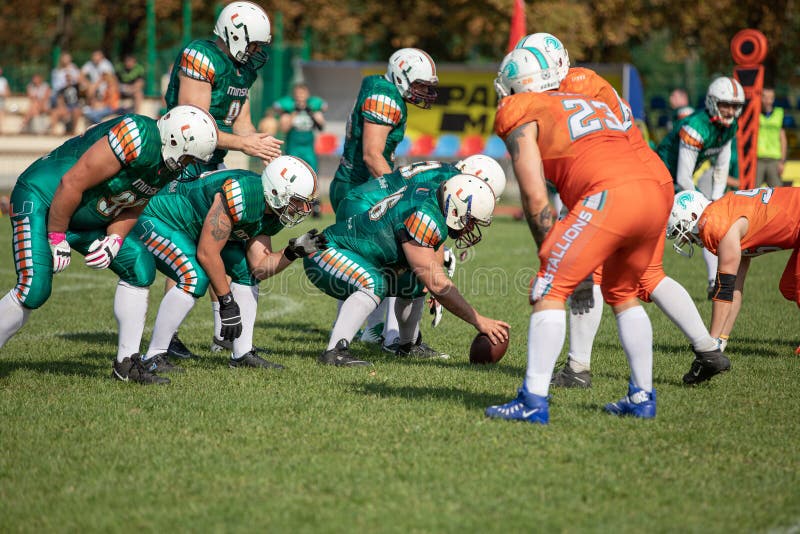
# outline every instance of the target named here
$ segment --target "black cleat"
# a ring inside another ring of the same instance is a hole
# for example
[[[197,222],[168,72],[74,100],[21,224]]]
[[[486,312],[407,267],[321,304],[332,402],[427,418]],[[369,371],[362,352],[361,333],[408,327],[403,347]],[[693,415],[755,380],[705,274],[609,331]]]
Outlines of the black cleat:
[[[125,382],[136,382],[147,385],[152,384],[170,384],[169,378],[159,376],[145,368],[140,359],[140,355],[137,353],[125,358],[120,362],[115,360],[113,364],[111,378]]]
[[[160,373],[181,373],[185,372],[185,369],[179,366],[172,364],[168,358],[167,353],[163,353],[156,355],[149,359],[143,359],[142,363],[148,371]]]
[[[567,362],[564,367],[555,373],[551,380],[551,385],[558,387],[573,388],[591,388],[591,371],[574,371]]]
[[[233,341],[218,338],[214,335],[210,348],[211,352],[232,352],[233,348]],[[269,349],[258,347],[253,346],[252,349],[257,355],[268,355],[273,353]]]
[[[694,351],[696,356],[691,366],[690,371],[683,376],[683,382],[688,385],[698,384],[705,381],[722,372],[728,371],[731,367],[731,362],[720,350],[716,349],[712,351],[704,352]]]
[[[186,347],[184,343],[179,338],[177,332],[172,337],[167,352],[167,356],[182,359],[186,359],[199,358],[199,356]]]
[[[402,357],[409,357],[425,359],[450,359],[449,355],[436,350],[421,341],[421,337],[418,337],[416,343],[398,344],[395,353],[395,355]]]
[[[353,357],[349,351],[349,344],[346,339],[341,339],[334,348],[323,353],[318,359],[319,363],[330,365],[351,367],[354,366],[368,366],[372,365],[370,362],[364,361]]]
[[[265,360],[256,354],[256,350],[252,350],[238,359],[233,358],[229,359],[229,367],[234,368],[244,367],[280,370],[285,369],[282,365]]]

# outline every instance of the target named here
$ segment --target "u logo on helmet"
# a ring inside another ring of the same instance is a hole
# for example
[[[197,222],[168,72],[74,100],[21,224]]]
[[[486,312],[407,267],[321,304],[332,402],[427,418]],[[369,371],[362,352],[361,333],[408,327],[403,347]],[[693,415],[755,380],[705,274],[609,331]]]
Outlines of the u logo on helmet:
[[[231,23],[234,27],[238,29],[244,26],[244,22],[240,22],[238,23],[237,24],[236,19],[240,18],[238,13],[234,13],[231,17]]]
[[[291,177],[287,178],[286,173],[288,172],[288,168],[282,168],[284,169],[280,172],[280,176],[285,179],[292,183],[296,180],[297,176],[298,175],[294,174]]]
[[[685,209],[688,207],[688,203],[691,201],[692,197],[693,196],[689,193],[683,193],[678,197],[677,201],[680,207]]]
[[[190,125],[186,124],[182,126],[181,126],[180,130],[184,140],[189,141],[193,141],[194,137],[189,130],[190,130]]]

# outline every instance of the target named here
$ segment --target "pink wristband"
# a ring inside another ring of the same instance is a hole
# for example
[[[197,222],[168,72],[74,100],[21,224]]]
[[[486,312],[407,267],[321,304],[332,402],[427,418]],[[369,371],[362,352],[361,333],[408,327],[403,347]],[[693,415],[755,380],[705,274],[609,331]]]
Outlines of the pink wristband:
[[[55,245],[65,240],[66,238],[66,234],[62,232],[48,232],[47,237],[48,235],[48,240],[50,244]]]

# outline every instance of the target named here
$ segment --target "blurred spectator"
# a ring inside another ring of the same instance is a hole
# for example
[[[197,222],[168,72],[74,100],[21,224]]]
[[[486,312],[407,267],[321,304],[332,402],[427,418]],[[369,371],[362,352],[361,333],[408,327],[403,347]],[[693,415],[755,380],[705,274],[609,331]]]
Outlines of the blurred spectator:
[[[59,124],[64,124],[66,134],[72,136],[76,135],[76,129],[80,118],[82,114],[81,105],[79,94],[79,73],[77,69],[64,68],[64,73],[59,73],[59,77],[63,74],[63,79],[59,79],[59,84],[63,86],[56,92],[54,88],[53,105],[50,115],[50,134],[57,134],[56,127]]]
[[[285,153],[302,159],[306,162],[317,172],[319,167],[315,150],[315,129],[321,131],[325,124],[323,113],[327,108],[327,103],[319,97],[311,96],[309,88],[303,83],[296,83],[292,89],[292,95],[281,98],[272,106],[279,117],[279,130],[285,137]],[[319,216],[319,204],[315,203],[313,213],[315,217]]]
[[[139,64],[135,56],[130,53],[124,56],[123,64],[118,68],[117,75],[120,85],[120,96],[124,99],[129,99],[133,101],[132,111],[139,114],[144,96],[145,71],[143,66]]]
[[[756,187],[765,182],[770,187],[778,187],[782,185],[782,177],[787,155],[787,140],[786,133],[783,127],[784,113],[783,108],[774,106],[775,98],[775,89],[765,85],[762,91],[762,104],[759,119],[759,125],[757,147]]]
[[[114,73],[114,68],[110,61],[106,58],[101,50],[96,50],[92,52],[90,60],[85,63],[81,68],[80,75],[80,82],[81,88],[85,95],[87,100],[87,104],[92,105],[98,94],[98,87],[100,84],[103,73],[107,72]]]
[[[262,118],[259,122],[257,128],[260,133],[265,133],[276,137],[278,133],[279,122],[275,115],[274,108],[266,109]]]
[[[21,132],[26,132],[30,130],[31,122],[34,118],[48,112],[51,92],[49,85],[40,74],[34,74],[31,81],[27,86],[28,107],[21,126]]]
[[[669,105],[673,112],[672,120],[667,125],[668,130],[672,129],[674,124],[686,117],[690,115],[694,112],[694,108],[689,105],[689,99],[687,91],[682,88],[674,88],[669,95]]]
[[[6,99],[10,94],[9,86],[7,80],[3,75],[2,67],[0,67],[0,134],[2,134],[2,129],[5,115]]]
[[[79,82],[80,76],[80,71],[77,66],[73,63],[71,54],[67,52],[62,52],[59,57],[58,64],[51,72],[51,86],[52,90],[51,99],[51,107],[55,107],[57,98],[60,92],[70,84]],[[68,82],[68,76],[71,81]]]
[[[84,108],[84,115],[91,123],[96,124],[102,122],[107,116],[119,113],[120,92],[117,78],[113,72],[106,70],[102,74],[99,82],[91,105]]]

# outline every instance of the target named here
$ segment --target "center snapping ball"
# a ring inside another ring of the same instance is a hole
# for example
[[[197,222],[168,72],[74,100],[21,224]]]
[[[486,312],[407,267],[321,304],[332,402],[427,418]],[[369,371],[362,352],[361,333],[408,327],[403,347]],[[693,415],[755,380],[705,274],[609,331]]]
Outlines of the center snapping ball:
[[[505,354],[509,345],[509,337],[505,341],[494,345],[486,334],[480,333],[474,339],[470,348],[469,358],[471,363],[476,364],[484,364],[497,363]]]

